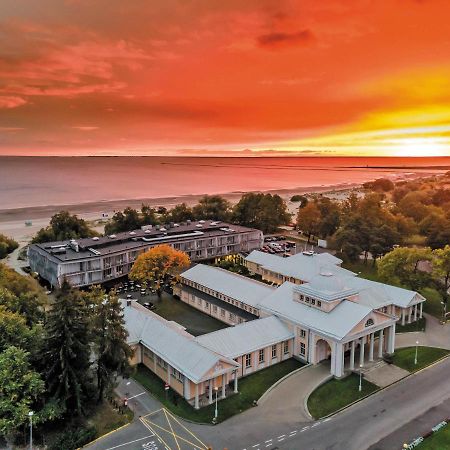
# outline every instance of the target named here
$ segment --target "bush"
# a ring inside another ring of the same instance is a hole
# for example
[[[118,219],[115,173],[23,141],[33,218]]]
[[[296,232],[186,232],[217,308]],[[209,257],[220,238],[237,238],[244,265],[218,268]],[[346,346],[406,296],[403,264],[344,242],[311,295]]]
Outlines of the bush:
[[[70,429],[58,436],[52,444],[48,448],[48,450],[75,450],[82,447],[96,438],[97,432],[94,427],[84,428]]]
[[[17,249],[19,245],[14,239],[9,238],[6,236],[2,234],[0,234],[0,259],[4,258],[10,253]]]

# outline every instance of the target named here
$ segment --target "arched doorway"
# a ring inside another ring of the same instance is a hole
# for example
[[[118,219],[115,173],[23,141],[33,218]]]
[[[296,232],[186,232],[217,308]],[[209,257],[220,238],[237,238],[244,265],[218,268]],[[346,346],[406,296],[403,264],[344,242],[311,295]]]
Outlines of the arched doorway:
[[[327,341],[323,339],[319,339],[316,343],[316,349],[315,353],[316,357],[316,361],[314,362],[318,363],[331,357],[331,348]]]

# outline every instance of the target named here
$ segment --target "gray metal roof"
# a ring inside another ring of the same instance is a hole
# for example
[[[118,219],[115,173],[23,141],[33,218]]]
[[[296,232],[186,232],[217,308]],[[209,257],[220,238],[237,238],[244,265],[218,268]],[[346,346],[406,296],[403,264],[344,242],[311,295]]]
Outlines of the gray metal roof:
[[[292,277],[300,280],[304,282],[308,282],[314,277],[324,271],[334,274],[352,276],[356,276],[356,274],[339,266],[343,261],[328,253],[324,253],[308,255],[301,253],[285,258],[275,255],[265,253],[254,249],[244,260],[261,265],[265,269],[284,275],[286,277]]]
[[[126,328],[129,334],[128,342],[131,344],[140,342],[180,372],[196,383],[200,382],[208,371],[222,360],[235,367],[239,366],[236,362],[206,348],[195,341],[194,337],[182,329],[178,324],[166,320],[133,301],[131,306],[126,306],[126,300],[122,300]],[[225,371],[220,368],[215,375],[219,375]]]
[[[335,308],[328,312],[305,304],[294,300],[294,289],[298,286],[289,282],[285,282],[271,295],[262,300],[260,307],[265,311],[283,318],[322,334],[338,340],[342,339],[359,323],[369,314],[372,312],[372,308],[361,304],[346,300],[341,301]]]
[[[300,293],[327,301],[332,301],[345,298],[356,294],[357,290],[348,286],[347,281],[350,277],[339,276],[329,272],[322,272],[315,276],[307,283],[298,286],[294,289]]]
[[[203,335],[195,338],[197,342],[210,349],[229,358],[234,358],[269,346],[295,337],[295,336],[281,320],[274,316],[268,317],[241,324],[234,327],[227,328]]]
[[[232,272],[219,268],[202,264],[197,264],[181,274],[181,277],[206,287],[210,289],[244,303],[253,307],[257,307],[261,300],[271,294],[276,289],[266,284]]]

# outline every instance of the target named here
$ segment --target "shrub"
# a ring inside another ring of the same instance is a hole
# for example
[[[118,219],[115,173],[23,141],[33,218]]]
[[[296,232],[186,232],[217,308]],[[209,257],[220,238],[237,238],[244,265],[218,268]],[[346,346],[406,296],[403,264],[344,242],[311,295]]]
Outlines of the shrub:
[[[84,428],[70,429],[58,436],[58,438],[49,446],[48,450],[75,450],[82,447],[91,441],[96,438],[97,432],[94,427]]]

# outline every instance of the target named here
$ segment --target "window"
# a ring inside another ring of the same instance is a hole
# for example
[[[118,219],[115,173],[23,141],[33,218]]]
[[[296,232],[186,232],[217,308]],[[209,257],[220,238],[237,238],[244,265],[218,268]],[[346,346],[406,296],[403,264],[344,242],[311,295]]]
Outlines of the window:
[[[229,313],[229,317],[230,321],[233,321],[233,323],[235,319],[235,315],[233,313]]]
[[[275,344],[276,345],[272,345],[272,352],[271,350],[272,355],[272,359],[273,359],[277,358],[277,345]]]
[[[245,357],[245,367],[247,368],[251,367],[251,354],[247,354]]]
[[[221,308],[220,313],[221,317],[225,317],[225,310]]]
[[[310,298],[309,297],[305,297],[306,304],[307,303],[309,303],[310,302]]]
[[[306,331],[302,329],[300,331],[300,336],[303,338],[307,337],[306,336]]]
[[[240,317],[238,317],[238,322],[239,324],[243,323],[243,319]]]
[[[316,301],[315,299],[311,299],[311,304],[314,305],[315,305]]]
[[[259,363],[264,363],[264,349],[260,349],[259,352]]]
[[[198,299],[198,305],[201,305],[202,303],[202,301],[199,297]]]
[[[304,299],[304,295],[300,295],[300,300],[303,301]]]
[[[321,307],[321,301],[317,301],[317,305],[320,309]]]
[[[284,354],[288,354],[289,352],[289,341],[285,341],[283,344],[283,350]]]
[[[304,343],[300,343],[300,354],[304,356],[306,352],[306,347]]]
[[[172,376],[176,377],[178,372],[175,368],[172,367],[171,371],[172,375]]]
[[[205,302],[204,309],[208,309],[209,307],[209,303],[207,302]]]
[[[372,318],[370,318],[366,321],[365,326],[366,327],[368,327],[374,325],[374,322]]]
[[[217,313],[217,307],[215,304],[212,308],[212,311],[215,313]]]

